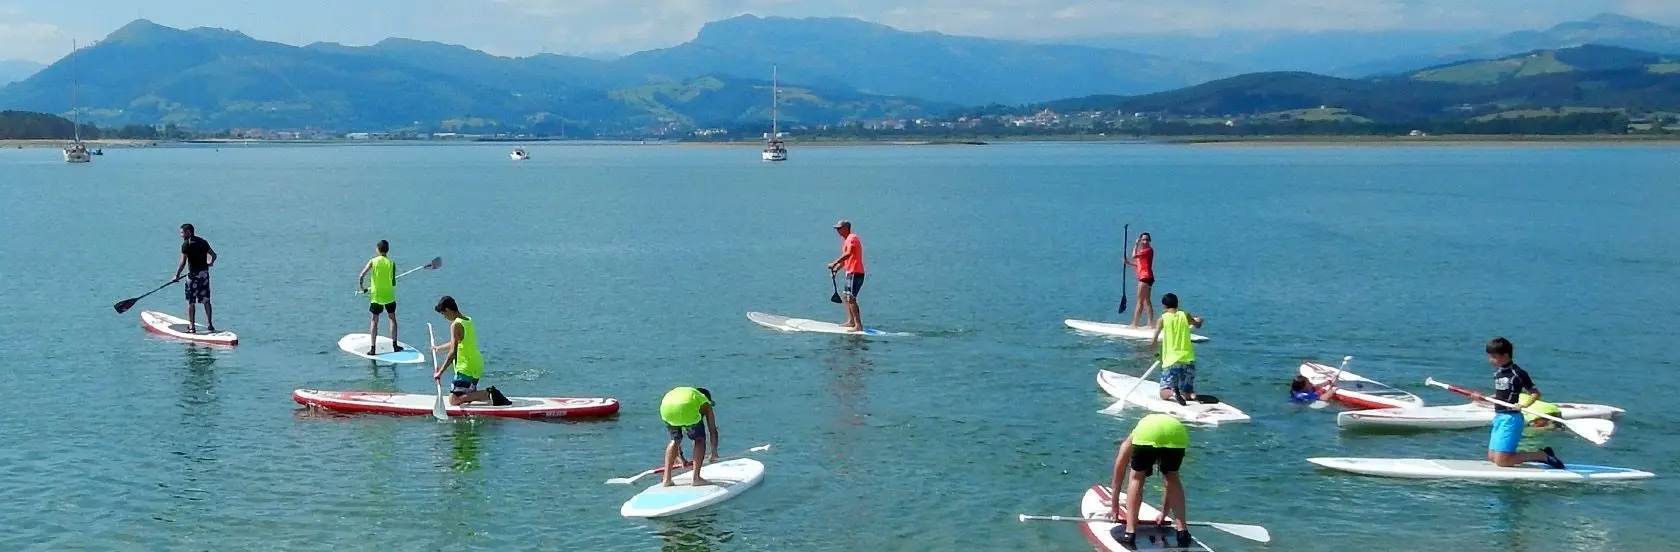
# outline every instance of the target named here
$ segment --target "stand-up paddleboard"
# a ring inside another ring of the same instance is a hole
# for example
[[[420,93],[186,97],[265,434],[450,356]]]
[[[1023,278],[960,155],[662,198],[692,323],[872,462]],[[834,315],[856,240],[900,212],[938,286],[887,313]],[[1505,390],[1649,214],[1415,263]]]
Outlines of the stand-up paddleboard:
[[[1206,404],[1192,401],[1183,406],[1174,401],[1160,398],[1160,384],[1155,381],[1140,381],[1137,377],[1100,369],[1097,376],[1097,384],[1111,396],[1153,411],[1167,414],[1187,423],[1214,425],[1225,423],[1249,421],[1250,417],[1235,407],[1225,403]],[[1120,396],[1135,386],[1135,390],[1127,397]]]
[[[1335,394],[1330,398],[1353,406],[1372,409],[1420,407],[1424,406],[1424,400],[1413,394],[1344,370],[1337,376],[1338,368],[1312,362],[1303,362],[1298,371],[1322,394],[1328,389],[1331,379],[1336,378]]]
[[[615,414],[619,409],[619,402],[612,398],[555,398],[507,397],[513,404],[505,406],[494,406],[486,402],[446,407],[449,416],[485,416],[543,418],[572,418],[601,417]],[[344,412],[361,413],[378,413],[408,415],[431,415],[437,395],[429,394],[314,390],[298,389],[292,395],[295,402],[307,406]]]
[[[760,325],[781,331],[790,332],[809,332],[854,335],[885,336],[902,336],[910,334],[886,332],[868,327],[861,331],[855,331],[833,323],[814,320],[795,318],[758,312],[747,312],[747,318]]]
[[[155,311],[142,311],[139,316],[144,329],[157,334],[187,341],[221,345],[235,345],[239,342],[237,335],[232,332],[226,331],[195,333],[189,333],[190,324],[187,320],[171,315]]]
[[[1154,335],[1155,329],[1148,326],[1132,326],[1128,324],[1118,324],[1097,322],[1073,319],[1067,319],[1063,322],[1069,327],[1075,330],[1088,333],[1121,338],[1147,341]],[[1194,342],[1204,342],[1210,340],[1205,336],[1192,333],[1190,338]]]
[[[1176,531],[1169,516],[1160,526],[1154,522],[1161,512],[1146,503],[1140,503],[1135,550],[1144,551],[1169,550],[1191,552],[1214,552],[1211,548],[1193,537],[1193,546],[1189,548],[1177,548]],[[1125,493],[1119,493],[1115,498],[1108,488],[1101,485],[1094,485],[1083,494],[1080,507],[1083,518],[1107,519],[1111,512],[1111,499],[1121,500],[1124,509]],[[1128,550],[1119,543],[1114,534],[1117,528],[1123,532],[1123,524],[1106,521],[1082,522],[1081,527],[1087,538],[1097,550],[1107,552],[1122,552]]]
[[[1358,411],[1338,412],[1337,425],[1343,428],[1390,428],[1430,430],[1451,430],[1490,427],[1495,416],[1492,405],[1477,402],[1455,405],[1408,408],[1392,408]],[[1608,405],[1574,403],[1555,403],[1560,409],[1563,419],[1597,418],[1614,420],[1625,410]]]
[[[338,343],[339,349],[356,356],[376,361],[403,364],[421,363],[426,362],[426,357],[423,352],[414,348],[406,343],[398,342],[404,350],[393,352],[392,340],[387,336],[377,336],[377,348],[378,354],[368,355],[369,345],[368,333],[354,333],[345,335]]]
[[[1568,463],[1566,469],[1554,469],[1540,463],[1527,463],[1512,467],[1501,467],[1483,460],[1422,459],[1410,458],[1346,458],[1321,457],[1306,459],[1311,463],[1331,469],[1366,475],[1401,478],[1517,481],[1591,482],[1653,478],[1653,473],[1633,469]]]
[[[635,518],[654,518],[684,513],[706,507],[734,497],[755,485],[763,478],[765,468],[761,462],[748,458],[739,458],[702,466],[702,476],[710,485],[692,486],[692,470],[673,476],[673,486],[667,487],[655,483],[625,502],[621,508],[621,516]]]

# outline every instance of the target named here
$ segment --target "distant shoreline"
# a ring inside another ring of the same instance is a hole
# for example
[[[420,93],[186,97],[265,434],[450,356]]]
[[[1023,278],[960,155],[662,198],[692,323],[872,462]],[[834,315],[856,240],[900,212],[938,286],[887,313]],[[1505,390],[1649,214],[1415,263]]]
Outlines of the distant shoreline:
[[[1410,136],[1295,135],[1255,136],[1133,136],[1050,135],[1046,136],[989,136],[982,138],[867,138],[787,140],[788,147],[919,146],[980,146],[998,143],[1047,143],[1092,142],[1228,147],[1269,146],[1496,146],[1543,145],[1680,146],[1680,135],[1456,135]],[[119,139],[84,140],[89,147],[137,148],[179,145],[224,146],[248,143],[260,145],[416,145],[429,144],[495,146],[523,145],[594,146],[628,145],[743,148],[764,146],[762,141],[714,141],[554,140],[537,139],[526,141],[507,140],[489,141],[467,140],[371,140],[327,139],[323,140],[199,139],[175,141]],[[33,148],[62,148],[72,144],[71,140],[0,139],[0,149]]]

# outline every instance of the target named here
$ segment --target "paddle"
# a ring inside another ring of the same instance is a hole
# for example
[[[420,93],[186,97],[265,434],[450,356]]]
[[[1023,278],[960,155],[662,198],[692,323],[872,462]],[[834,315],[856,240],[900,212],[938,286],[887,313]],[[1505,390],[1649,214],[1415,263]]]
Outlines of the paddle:
[[[435,377],[435,381],[437,388],[437,392],[432,415],[437,419],[441,421],[448,421],[448,416],[445,401],[445,396],[441,386],[441,377]],[[439,362],[439,358],[435,351],[435,334],[432,323],[428,322],[428,339],[431,350],[432,364],[434,368],[434,375],[438,374]]]
[[[1603,445],[1609,440],[1615,429],[1615,423],[1609,420],[1587,418],[1570,420],[1559,418],[1530,409],[1520,409],[1523,411],[1560,424],[1574,433],[1598,445]],[[1440,387],[1475,399],[1510,408],[1520,408],[1515,405],[1485,396],[1478,392],[1458,387],[1435,380],[1431,377],[1426,377],[1426,385]]]
[[[834,291],[830,298],[830,301],[837,304],[843,302],[838,290],[836,279],[837,272],[831,270],[831,286],[833,287]]]
[[[625,478],[613,478],[606,480],[606,484],[632,484],[636,481],[646,476],[663,472],[665,468],[661,467],[647,470],[633,476]],[[746,452],[760,452],[768,450],[772,447],[769,443],[749,448]],[[685,462],[678,467],[687,467],[693,464],[690,462]],[[744,453],[736,456],[744,456]]]
[[[1124,314],[1127,308],[1128,295],[1130,292],[1123,278],[1122,292],[1122,296],[1119,303],[1118,310],[1118,314]],[[1129,223],[1123,226],[1123,255],[1130,255],[1129,230]],[[1126,270],[1123,267],[1123,276]],[[1130,266],[1129,263],[1123,266]]]
[[[436,269],[441,267],[443,261],[440,256],[435,258],[425,264],[395,275],[393,280],[402,278],[407,275],[423,269]],[[357,291],[357,295],[361,295],[367,293],[368,289],[361,289]]]
[[[1143,374],[1138,377],[1138,382],[1123,395],[1119,397],[1117,402],[1109,407],[1104,409],[1103,412],[1111,414],[1117,414],[1125,409],[1127,403],[1127,399],[1142,384],[1153,370],[1161,365],[1158,359],[1150,365]]]
[[[1188,521],[1185,525],[1194,526],[1210,527],[1242,538],[1257,542],[1266,543],[1270,542],[1271,538],[1268,530],[1262,526],[1254,525],[1213,522]],[[1125,520],[1115,520],[1107,517],[1087,518],[1072,516],[1046,516],[1019,514],[1019,521],[1054,521],[1090,523],[1094,522],[1111,523],[1123,523]]]
[[[1344,357],[1341,364],[1327,386],[1326,392],[1308,406],[1313,409],[1322,409],[1328,406],[1327,398],[1333,393],[1336,385],[1339,381],[1340,375],[1347,364],[1353,357],[1350,355]]]
[[[151,291],[136,297],[117,302],[113,306],[116,312],[120,314],[129,310],[141,299],[165,288],[181,280],[186,275],[182,275],[176,277],[168,282]]]

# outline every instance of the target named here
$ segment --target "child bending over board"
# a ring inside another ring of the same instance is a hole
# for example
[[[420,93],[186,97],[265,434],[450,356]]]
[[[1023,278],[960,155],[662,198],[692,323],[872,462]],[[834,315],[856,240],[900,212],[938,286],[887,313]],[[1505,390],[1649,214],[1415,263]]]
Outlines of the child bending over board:
[[[1154,413],[1141,418],[1129,436],[1121,443],[1113,468],[1111,484],[1111,515],[1118,526],[1111,530],[1111,536],[1124,547],[1135,550],[1138,520],[1137,513],[1141,507],[1145,481],[1151,475],[1155,465],[1160,467],[1164,481],[1162,516],[1172,516],[1178,548],[1189,548],[1194,542],[1186,524],[1185,497],[1179,476],[1179,471],[1190,443],[1189,434],[1181,422],[1169,415]],[[1123,511],[1118,498],[1124,482],[1126,503]]]
[[[662,486],[673,486],[672,474],[680,458],[682,441],[685,435],[693,444],[693,459],[692,486],[710,485],[701,475],[704,463],[718,461],[718,432],[711,393],[706,388],[686,387],[676,387],[667,393],[661,401],[660,416],[666,427],[670,440],[666,447],[664,457]],[[710,457],[705,456],[709,443]]]

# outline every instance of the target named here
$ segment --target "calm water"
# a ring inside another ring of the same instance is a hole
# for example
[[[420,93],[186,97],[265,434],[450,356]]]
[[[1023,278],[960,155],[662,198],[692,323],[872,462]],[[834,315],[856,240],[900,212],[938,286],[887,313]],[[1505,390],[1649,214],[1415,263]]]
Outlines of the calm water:
[[[1081,492],[1107,475],[1114,449],[1132,422],[1103,416],[1096,369],[1143,370],[1145,350],[1064,331],[1062,318],[1114,319],[1121,224],[1155,235],[1159,293],[1178,292],[1188,309],[1207,317],[1199,386],[1250,412],[1253,423],[1196,431],[1186,474],[1193,518],[1267,525],[1276,539],[1267,547],[1204,529],[1196,533],[1219,550],[1347,550],[1351,538],[1370,549],[1627,550],[1668,548],[1680,532],[1662,513],[1680,507],[1673,334],[1680,274],[1680,150],[1660,147],[1252,148],[1069,144],[901,148],[796,148],[788,165],[761,166],[754,148],[536,145],[531,162],[509,163],[504,145],[114,149],[88,166],[64,166],[52,150],[0,150],[0,195],[7,217],[0,247],[14,407],[0,418],[1,550],[304,550],[1088,550],[1073,524],[1015,522],[1016,513],[1076,515]],[[1629,410],[1606,448],[1563,435],[1552,438],[1565,460],[1654,470],[1655,481],[1589,486],[1450,484],[1349,476],[1319,471],[1302,458],[1323,455],[1482,458],[1485,431],[1368,436],[1337,431],[1332,411],[1306,411],[1285,402],[1286,381],[1300,360],[1357,356],[1350,368],[1448,405],[1458,398],[1421,385],[1425,375],[1477,388],[1489,385],[1481,346],[1492,335],[1507,335],[1549,399],[1616,404]],[[578,423],[331,415],[300,410],[288,397],[293,388],[433,391],[425,366],[376,367],[336,350],[339,336],[366,328],[365,300],[353,295],[356,274],[381,238],[402,266],[442,255],[445,268],[409,276],[399,289],[404,341],[423,343],[435,296],[452,293],[478,322],[491,381],[513,395],[617,396],[625,404],[618,418]],[[772,442],[765,482],[736,500],[671,521],[624,520],[617,507],[640,488],[601,484],[652,467],[664,446],[656,400],[673,385],[705,385],[716,391],[725,453]],[[219,326],[242,334],[238,349],[210,349],[151,337],[136,327],[138,309],[184,310],[176,286],[117,316],[109,305],[154,287],[173,273],[180,223],[193,222],[222,255],[213,278]],[[866,244],[870,277],[862,298],[867,324],[917,336],[875,340],[768,332],[743,318],[751,310],[840,321],[823,265],[839,251],[831,223],[849,217]]]

